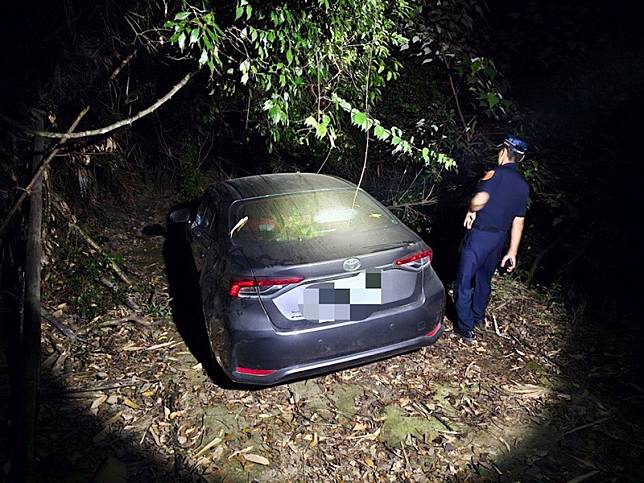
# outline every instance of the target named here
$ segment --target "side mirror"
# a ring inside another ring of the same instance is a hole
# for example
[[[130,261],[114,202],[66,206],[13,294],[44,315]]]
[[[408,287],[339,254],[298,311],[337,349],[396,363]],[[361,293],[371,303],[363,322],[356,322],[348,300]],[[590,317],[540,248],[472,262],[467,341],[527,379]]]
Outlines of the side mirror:
[[[169,216],[170,221],[174,223],[186,223],[190,220],[191,212],[188,208],[183,208],[172,211]]]

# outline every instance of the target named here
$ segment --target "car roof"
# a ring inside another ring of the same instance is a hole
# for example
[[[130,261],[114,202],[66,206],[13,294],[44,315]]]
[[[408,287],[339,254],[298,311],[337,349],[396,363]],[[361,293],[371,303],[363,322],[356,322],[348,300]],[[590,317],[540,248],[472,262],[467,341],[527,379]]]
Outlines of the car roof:
[[[337,177],[327,175],[310,173],[276,173],[272,174],[257,175],[227,180],[223,182],[236,195],[237,199],[244,199],[275,195],[306,192],[325,190],[355,188],[355,185],[347,181]]]

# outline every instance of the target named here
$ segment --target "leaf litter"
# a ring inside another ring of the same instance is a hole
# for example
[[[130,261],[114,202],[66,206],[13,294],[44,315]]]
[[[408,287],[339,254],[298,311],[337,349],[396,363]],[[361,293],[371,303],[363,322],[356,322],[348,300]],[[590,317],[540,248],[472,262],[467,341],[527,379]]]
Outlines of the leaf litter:
[[[96,430],[40,455],[52,474],[66,477],[71,464],[83,460],[88,475],[104,467],[106,457],[125,460],[128,477],[139,481],[190,479],[197,481],[353,480],[384,481],[511,481],[515,478],[580,481],[597,473],[620,474],[621,469],[596,462],[597,439],[607,437],[641,448],[642,440],[633,439],[628,426],[603,430],[605,421],[613,421],[614,412],[583,388],[563,369],[571,364],[567,355],[568,317],[560,301],[551,292],[528,289],[515,279],[495,277],[488,326],[474,345],[465,345],[448,330],[435,346],[382,361],[297,382],[256,390],[224,389],[213,382],[185,344],[168,311],[156,308],[158,315],[136,313],[127,305],[117,305],[89,322],[76,315],[66,301],[49,298],[58,319],[84,339],[71,341],[47,323],[43,327],[43,372],[64,390],[55,395],[48,386],[43,387],[43,411],[58,415],[74,413],[90,417]],[[103,237],[113,240],[111,248],[124,254],[123,266],[141,285],[154,286],[154,293],[169,293],[162,263],[158,263],[161,242],[121,228],[164,219],[158,207],[141,213],[115,213],[111,223],[101,228]],[[69,418],[61,417],[42,425],[46,440],[72,430]],[[555,465],[556,446],[570,442],[581,449],[567,458],[567,469]],[[142,293],[130,294],[136,306],[146,306]],[[547,435],[553,444],[536,444],[533,439]]]

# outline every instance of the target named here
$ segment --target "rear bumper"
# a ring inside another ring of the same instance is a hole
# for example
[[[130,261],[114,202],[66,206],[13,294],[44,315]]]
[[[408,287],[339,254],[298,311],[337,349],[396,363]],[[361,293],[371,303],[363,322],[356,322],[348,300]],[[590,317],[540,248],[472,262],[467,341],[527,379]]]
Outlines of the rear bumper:
[[[433,344],[443,334],[444,298],[439,301],[426,301],[414,307],[407,307],[404,311],[391,314],[384,314],[377,318],[331,326],[321,326],[317,329],[297,332],[255,331],[231,331],[229,360],[224,369],[234,382],[268,385],[283,381],[326,372],[399,354]],[[239,372],[239,368],[251,369],[243,372]]]

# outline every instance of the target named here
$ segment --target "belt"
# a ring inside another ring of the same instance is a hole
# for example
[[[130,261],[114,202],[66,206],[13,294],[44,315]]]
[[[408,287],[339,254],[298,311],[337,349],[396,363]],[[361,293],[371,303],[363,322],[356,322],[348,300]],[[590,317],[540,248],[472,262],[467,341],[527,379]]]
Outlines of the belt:
[[[476,225],[472,228],[480,231],[489,232],[501,232],[505,231],[493,226],[480,226]]]

